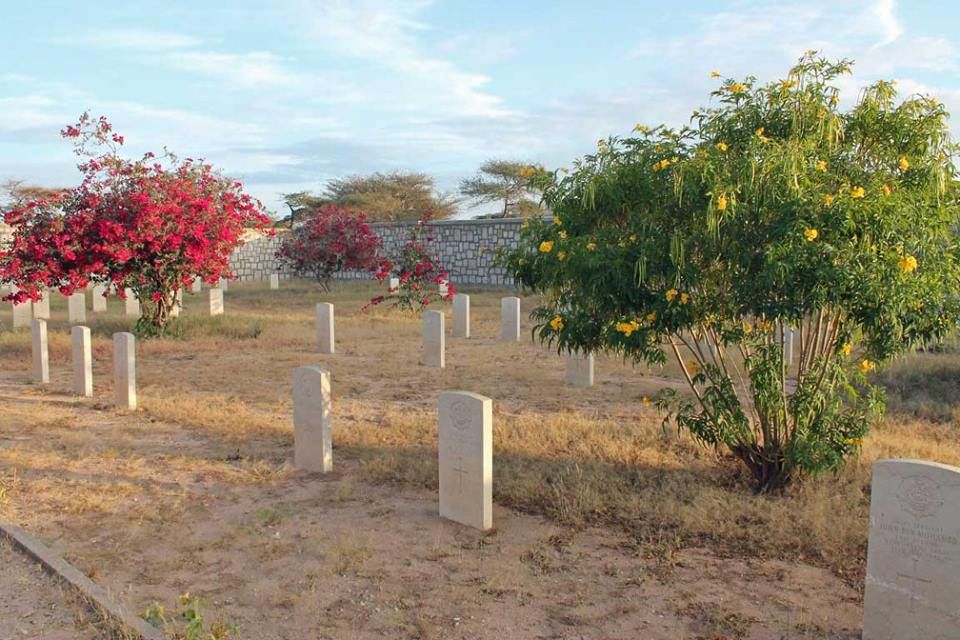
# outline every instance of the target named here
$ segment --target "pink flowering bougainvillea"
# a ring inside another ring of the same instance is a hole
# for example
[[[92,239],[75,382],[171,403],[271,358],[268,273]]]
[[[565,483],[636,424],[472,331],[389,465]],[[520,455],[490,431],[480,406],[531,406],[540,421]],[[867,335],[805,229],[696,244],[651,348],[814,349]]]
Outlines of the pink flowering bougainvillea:
[[[451,301],[456,289],[449,281],[449,275],[434,255],[429,251],[428,246],[434,239],[426,232],[425,221],[421,220],[411,228],[408,239],[394,261],[384,261],[375,276],[378,281],[383,281],[393,277],[397,277],[399,286],[387,288],[387,295],[373,297],[366,307],[378,305],[384,302],[391,302],[393,306],[402,310],[412,312],[420,310],[437,300]],[[445,284],[448,292],[440,293],[440,286]]]
[[[330,204],[316,209],[309,213],[305,222],[294,230],[283,242],[276,255],[278,260],[298,273],[313,276],[327,291],[332,275],[343,270],[378,271],[384,262],[379,253],[383,243],[367,223],[365,213],[335,204]]]
[[[62,137],[73,141],[83,179],[80,185],[49,198],[32,201],[5,214],[5,221],[14,229],[12,245],[0,252],[0,280],[15,283],[19,289],[5,298],[16,303],[39,298],[43,288],[57,289],[66,296],[92,282],[112,284],[122,298],[129,288],[142,304],[143,314],[139,327],[163,331],[178,292],[197,276],[211,283],[230,276],[227,261],[248,227],[268,232],[269,219],[258,201],[243,192],[242,185],[223,176],[201,160],[181,160],[166,152],[160,160],[151,152],[134,162],[121,158],[117,153],[124,140],[103,116],[96,119],[84,113],[77,124],[61,130]]]

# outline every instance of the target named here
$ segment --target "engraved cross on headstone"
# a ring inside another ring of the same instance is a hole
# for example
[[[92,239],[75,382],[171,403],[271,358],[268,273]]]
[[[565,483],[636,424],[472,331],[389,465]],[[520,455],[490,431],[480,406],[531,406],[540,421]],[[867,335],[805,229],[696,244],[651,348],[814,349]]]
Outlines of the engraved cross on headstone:
[[[463,484],[464,476],[470,472],[463,468],[463,456],[458,456],[458,464],[452,471],[458,474],[459,483],[458,484],[458,492],[462,494],[463,490]]]
[[[933,581],[917,576],[917,570],[918,558],[913,558],[913,568],[910,576],[902,573],[897,573],[897,577],[920,584],[914,584],[913,586],[917,587],[921,584],[931,584]],[[911,591],[909,610],[912,614],[916,612],[916,604],[918,599],[915,593]]]

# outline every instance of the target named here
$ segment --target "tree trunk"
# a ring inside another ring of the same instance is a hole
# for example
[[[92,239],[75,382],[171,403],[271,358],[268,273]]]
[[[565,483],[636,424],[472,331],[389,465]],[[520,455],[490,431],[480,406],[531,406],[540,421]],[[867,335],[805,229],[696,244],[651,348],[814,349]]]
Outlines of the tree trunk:
[[[729,447],[735,456],[741,460],[750,471],[756,483],[755,488],[758,493],[770,493],[782,491],[791,481],[793,477],[793,466],[789,462],[784,451],[780,448],[765,447],[755,443]]]

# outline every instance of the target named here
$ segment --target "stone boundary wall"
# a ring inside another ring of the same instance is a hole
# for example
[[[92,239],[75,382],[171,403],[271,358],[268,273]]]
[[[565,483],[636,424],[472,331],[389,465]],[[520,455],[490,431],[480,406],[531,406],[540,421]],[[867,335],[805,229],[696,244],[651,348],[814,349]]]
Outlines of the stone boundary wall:
[[[439,221],[428,224],[425,236],[434,238],[429,247],[449,273],[451,282],[460,286],[515,287],[514,281],[502,268],[494,264],[498,248],[509,250],[518,245],[522,219],[492,219],[488,220],[457,220]],[[278,231],[277,236],[252,239],[235,251],[230,260],[230,269],[239,280],[267,280],[271,274],[279,271],[274,256],[286,232]],[[385,256],[395,256],[406,241],[410,227],[416,226],[416,222],[398,222],[394,223],[374,223],[370,225],[383,241]],[[342,279],[368,279],[370,274],[358,272],[346,272],[338,276]],[[294,274],[281,271],[281,278],[289,278]]]

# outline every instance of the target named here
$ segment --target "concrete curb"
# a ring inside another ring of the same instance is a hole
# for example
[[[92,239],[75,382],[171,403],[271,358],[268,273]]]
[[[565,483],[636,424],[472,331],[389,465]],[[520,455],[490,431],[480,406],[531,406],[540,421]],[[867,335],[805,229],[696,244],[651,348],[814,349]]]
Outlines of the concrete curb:
[[[12,524],[0,522],[0,536],[9,540],[14,546],[39,563],[49,574],[69,585],[101,612],[129,632],[133,632],[142,640],[165,640],[165,634],[135,615],[131,614],[110,599],[103,589],[55,553],[48,547],[22,529]]]

